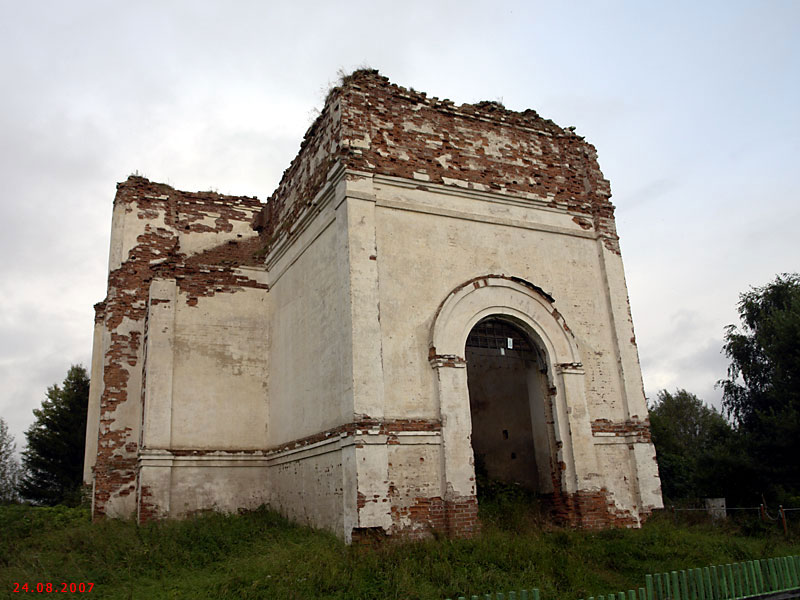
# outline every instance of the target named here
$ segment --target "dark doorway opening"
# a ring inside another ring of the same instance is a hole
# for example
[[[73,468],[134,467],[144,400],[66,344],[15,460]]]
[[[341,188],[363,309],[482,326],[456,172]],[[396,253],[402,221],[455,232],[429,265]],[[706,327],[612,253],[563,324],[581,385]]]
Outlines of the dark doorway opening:
[[[472,424],[472,441],[479,498],[497,484],[506,486],[513,485],[533,494],[552,493],[549,439],[545,416],[545,402],[548,390],[546,361],[543,353],[521,328],[509,321],[494,316],[479,322],[469,334],[466,345],[467,372]]]

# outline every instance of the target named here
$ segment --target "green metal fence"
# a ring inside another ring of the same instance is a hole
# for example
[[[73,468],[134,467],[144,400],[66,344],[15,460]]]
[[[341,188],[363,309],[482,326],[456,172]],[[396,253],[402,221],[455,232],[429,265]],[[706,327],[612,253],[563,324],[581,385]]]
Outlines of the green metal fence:
[[[745,562],[646,575],[646,587],[628,591],[609,594],[605,596],[590,597],[589,600],[734,600],[776,593],[800,588],[800,556],[785,557]]]
[[[751,561],[646,575],[645,586],[638,589],[589,597],[588,600],[736,600],[797,590],[800,598],[800,555]],[[540,600],[540,590],[535,589],[471,596],[469,600]],[[457,600],[468,600],[463,596],[459,596]]]
[[[529,591],[524,589],[517,591],[512,591],[505,593],[486,594],[480,596],[472,595],[469,600],[540,600],[540,592],[537,588]],[[457,600],[468,600],[463,596],[459,596]]]

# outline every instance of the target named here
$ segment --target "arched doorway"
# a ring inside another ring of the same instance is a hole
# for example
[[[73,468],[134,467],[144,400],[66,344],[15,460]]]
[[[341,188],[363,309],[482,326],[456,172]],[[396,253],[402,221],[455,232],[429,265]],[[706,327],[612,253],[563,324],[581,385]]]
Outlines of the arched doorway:
[[[465,353],[472,429],[471,440],[474,457],[478,495],[482,493],[481,487],[493,482],[517,485],[530,492],[538,494],[552,492],[552,477],[551,432],[546,423],[552,422],[552,408],[548,403],[547,359],[544,353],[525,331],[509,319],[493,315],[483,319],[474,326],[467,337]]]
[[[441,487],[449,530],[456,535],[465,532],[477,517],[477,496],[466,353],[466,341],[475,326],[488,318],[500,319],[517,327],[546,359],[547,373],[538,382],[546,381],[548,388],[542,391],[540,385],[527,385],[531,427],[539,484],[538,493],[559,496],[574,494],[580,490],[598,488],[602,485],[587,407],[585,375],[576,339],[563,317],[555,308],[553,298],[536,286],[520,278],[501,275],[487,275],[468,280],[451,291],[438,308],[431,325],[428,361],[436,372],[435,382],[441,428]],[[537,401],[537,390],[546,395]]]

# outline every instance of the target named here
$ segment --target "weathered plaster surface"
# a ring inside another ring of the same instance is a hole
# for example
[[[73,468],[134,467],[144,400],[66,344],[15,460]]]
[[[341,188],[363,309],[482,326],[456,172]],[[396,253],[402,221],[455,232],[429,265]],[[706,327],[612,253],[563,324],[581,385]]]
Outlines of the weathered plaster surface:
[[[266,290],[251,288],[233,294],[199,298],[196,306],[187,306],[185,294],[177,294],[173,354],[171,448],[214,449],[263,449],[268,430],[268,393],[265,373],[269,372],[268,335],[268,299]]]
[[[662,503],[609,187],[599,170],[595,149],[582,138],[529,111],[517,114],[491,102],[460,106],[396,86],[374,72],[358,72],[333,92],[266,206],[253,198],[182,192],[134,176],[118,186],[113,219],[107,297],[97,308],[85,478],[94,485],[94,517],[138,515],[141,520],[190,514],[198,510],[251,508],[266,502],[298,521],[330,529],[350,543],[390,536],[424,537],[437,530],[469,536],[479,528],[465,344],[469,332],[482,318],[501,318],[517,326],[545,358],[542,375],[528,381],[529,433],[533,437],[530,480],[550,501],[555,518],[580,526],[636,525]]]

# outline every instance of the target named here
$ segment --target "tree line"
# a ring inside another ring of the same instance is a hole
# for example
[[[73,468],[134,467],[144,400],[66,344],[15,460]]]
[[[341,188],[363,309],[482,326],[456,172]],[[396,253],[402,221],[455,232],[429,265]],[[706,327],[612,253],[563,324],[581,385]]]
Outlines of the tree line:
[[[729,506],[758,506],[763,500],[800,508],[800,274],[785,274],[766,285],[741,294],[738,308],[741,326],[730,325],[726,329],[723,351],[730,361],[726,377],[717,383],[722,390],[722,413],[710,408],[694,395],[681,388],[674,393],[661,391],[650,408],[651,433],[655,445],[665,501],[675,501],[705,497],[726,497]]]
[[[25,434],[27,443],[23,451],[21,465],[17,460],[15,443],[4,420],[0,416],[0,503],[9,503],[24,500],[37,504],[50,505],[65,504],[73,507],[81,503],[84,453],[89,390],[89,377],[84,367],[75,365],[70,368],[62,384],[49,387],[41,407],[33,411],[35,419]]]
[[[727,326],[723,350],[730,362],[726,378],[718,382],[723,392],[722,413],[708,407],[695,395],[681,388],[673,393],[662,389],[649,407],[652,438],[655,444],[664,497],[667,502],[706,497],[727,497],[729,506],[751,506],[765,500],[800,508],[800,274],[784,274],[768,284],[741,294],[738,309],[741,326]],[[26,432],[27,445],[18,464],[14,441],[4,420],[0,416],[0,503],[24,500],[47,505],[80,503],[81,495],[89,378],[83,366],[72,366],[62,384],[49,387],[41,408],[34,410],[35,421]]]

